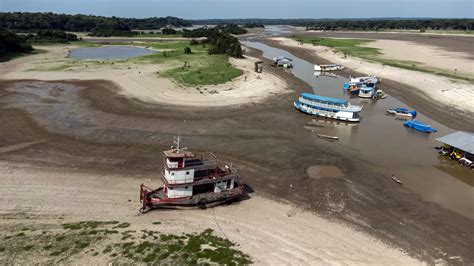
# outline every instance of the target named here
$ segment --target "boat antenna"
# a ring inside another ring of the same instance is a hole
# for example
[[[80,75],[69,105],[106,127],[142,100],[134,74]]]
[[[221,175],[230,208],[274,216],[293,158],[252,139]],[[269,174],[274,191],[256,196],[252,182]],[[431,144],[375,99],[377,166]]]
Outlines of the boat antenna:
[[[181,139],[180,135],[179,135],[175,137],[173,143],[174,143],[176,148],[176,152],[178,153],[182,150],[186,150],[189,148],[185,147],[182,147],[182,149],[180,145]]]
[[[178,135],[178,136],[174,138],[174,142],[172,143],[176,144],[176,149],[179,154],[180,148],[180,135]]]

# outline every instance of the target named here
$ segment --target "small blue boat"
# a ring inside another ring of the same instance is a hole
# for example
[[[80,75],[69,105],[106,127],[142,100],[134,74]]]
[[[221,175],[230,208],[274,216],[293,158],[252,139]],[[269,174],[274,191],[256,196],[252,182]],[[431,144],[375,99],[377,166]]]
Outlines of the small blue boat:
[[[414,119],[412,120],[411,120],[404,122],[404,126],[406,126],[412,128],[421,132],[429,133],[433,133],[437,132],[437,129],[430,126],[430,125],[422,123]]]

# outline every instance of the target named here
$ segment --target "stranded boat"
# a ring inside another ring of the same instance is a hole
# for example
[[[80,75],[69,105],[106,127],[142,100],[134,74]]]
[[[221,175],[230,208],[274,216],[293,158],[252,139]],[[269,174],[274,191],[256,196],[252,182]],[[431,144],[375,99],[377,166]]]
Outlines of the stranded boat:
[[[372,83],[376,84],[381,82],[381,79],[374,76],[366,76],[364,77],[350,77],[350,81],[348,82],[357,82],[368,83]]]
[[[353,82],[348,82],[350,83],[344,83],[343,88],[343,89],[348,91],[351,95],[358,95],[363,98],[370,98],[376,95],[376,91],[377,91],[376,87],[376,83]],[[363,90],[362,94],[361,90]]]
[[[298,101],[294,102],[294,107],[299,110],[305,113],[313,115],[335,119],[352,122],[359,122],[360,118],[359,114],[363,108],[360,106],[351,105],[348,100],[333,98],[326,97],[312,94],[308,93],[301,93]]]
[[[388,109],[386,112],[389,114],[393,114],[398,116],[411,117],[415,117],[417,114],[416,110],[409,111],[407,108],[391,108],[393,109]]]
[[[437,129],[430,126],[430,125],[422,123],[414,119],[413,120],[409,120],[405,122],[404,121],[404,126],[406,126],[414,129],[421,132],[428,133],[433,133],[437,132]]]
[[[215,156],[211,154],[209,159],[202,156],[198,157],[184,148],[180,150],[178,137],[175,143],[177,147],[163,152],[164,156],[164,170],[161,174],[161,178],[163,186],[154,190],[150,189],[142,184],[140,192],[140,200],[142,204],[140,212],[144,213],[156,208],[174,208],[190,206],[196,206],[203,208],[220,204],[230,201],[239,197],[243,194],[243,186],[239,181],[239,176],[232,168],[227,165],[221,167]]]
[[[328,71],[335,71],[344,69],[344,66],[337,64],[315,64],[314,66],[314,70],[317,71],[321,72]]]
[[[289,58],[282,56],[278,56],[280,57],[274,57],[273,59],[273,63],[275,66],[287,68],[291,68],[293,67],[292,62],[293,60]]]
[[[374,87],[370,87],[363,85],[364,86],[360,87],[358,95],[361,98],[376,98],[377,94],[376,93],[376,89],[374,85]]]

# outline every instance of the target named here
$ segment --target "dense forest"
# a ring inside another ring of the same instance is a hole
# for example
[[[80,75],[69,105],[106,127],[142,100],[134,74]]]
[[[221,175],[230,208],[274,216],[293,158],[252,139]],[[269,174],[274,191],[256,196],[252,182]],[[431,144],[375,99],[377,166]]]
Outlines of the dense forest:
[[[73,41],[77,41],[79,40],[77,36],[75,34],[67,33],[61,30],[39,30],[35,34],[31,34],[31,33],[24,36],[27,42],[32,43],[68,43]]]
[[[30,31],[48,29],[54,29],[66,31],[89,32],[95,30],[101,30],[106,29],[122,31],[129,31],[132,29],[157,29],[165,27],[168,25],[176,27],[189,26],[193,25],[189,21],[174,17],[159,17],[140,19],[97,16],[89,15],[73,15],[49,13],[34,13],[20,12],[4,13],[0,12],[0,28],[3,29],[18,31]]]
[[[224,25],[219,25],[215,27],[202,27],[197,29],[191,30],[184,29],[182,32],[183,37],[193,38],[206,37],[207,37],[215,33],[221,33],[239,35],[247,33],[248,32],[244,28],[240,27],[236,24],[228,24]]]
[[[25,40],[27,39],[23,37],[9,31],[4,30],[0,30],[0,59],[3,59],[5,57],[13,54],[24,53],[32,51],[33,49],[30,44]]]
[[[425,29],[442,30],[474,30],[474,19],[427,19],[423,18],[415,19],[402,19],[394,18],[390,19],[380,18],[378,19],[220,19],[198,20],[192,20],[192,24],[213,25],[217,25],[233,23],[241,25],[252,24],[275,25],[283,25],[302,26],[310,29],[329,30],[370,30],[393,29],[398,29],[421,30]]]
[[[404,20],[328,20],[315,22],[305,26],[309,29],[320,30],[373,30],[394,29],[417,30],[461,30],[465,31],[474,29],[474,19],[431,19],[409,20],[402,19]]]
[[[250,28],[248,29],[255,28],[264,28],[266,27],[262,24],[252,23],[247,23],[249,24],[244,24],[243,27],[246,28]]]
[[[35,33],[21,34],[16,34],[10,31],[4,30],[0,30],[0,57],[2,60],[9,56],[21,53],[27,53],[33,51],[31,44],[58,43],[68,43],[80,40],[77,36],[73,34],[67,33],[61,30],[40,30]]]
[[[181,34],[185,37],[193,38],[206,37],[207,41],[212,45],[208,50],[208,54],[227,54],[231,56],[239,58],[243,56],[242,49],[240,43],[237,38],[230,34],[244,34],[248,32],[235,24],[231,24],[229,25],[222,25],[212,28],[204,27],[192,30],[183,30]]]

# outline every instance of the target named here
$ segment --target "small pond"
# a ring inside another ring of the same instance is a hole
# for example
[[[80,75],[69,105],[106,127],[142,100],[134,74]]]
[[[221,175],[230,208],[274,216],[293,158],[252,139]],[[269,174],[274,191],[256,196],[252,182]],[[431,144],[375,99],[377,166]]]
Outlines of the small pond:
[[[74,49],[70,51],[69,58],[82,59],[97,59],[104,60],[125,59],[158,52],[149,49],[129,46],[128,46],[103,46],[105,47],[80,48]]]

